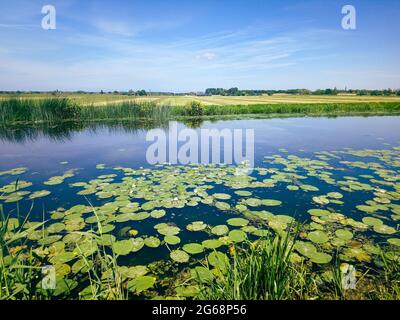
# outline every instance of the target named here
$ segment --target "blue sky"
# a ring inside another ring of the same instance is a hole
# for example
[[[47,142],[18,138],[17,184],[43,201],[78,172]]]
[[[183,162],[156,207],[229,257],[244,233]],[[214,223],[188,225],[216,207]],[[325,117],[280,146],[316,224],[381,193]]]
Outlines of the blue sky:
[[[345,87],[352,88],[400,88],[400,1],[396,0],[319,0],[297,1],[269,0],[148,0],[144,1],[20,0],[8,1],[0,0],[0,90],[116,90],[143,89],[157,91],[199,91],[209,87],[238,87],[244,89],[269,89]],[[57,30],[43,30],[41,26],[41,7],[47,4],[55,5],[57,13]],[[341,26],[341,8],[348,3],[356,7],[357,13],[357,30],[344,30]]]

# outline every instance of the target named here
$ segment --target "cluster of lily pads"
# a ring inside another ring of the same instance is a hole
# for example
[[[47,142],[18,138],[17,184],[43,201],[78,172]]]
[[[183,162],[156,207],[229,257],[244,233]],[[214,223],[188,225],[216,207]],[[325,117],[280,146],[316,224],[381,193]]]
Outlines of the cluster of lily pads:
[[[167,249],[161,264],[180,271],[190,268],[189,276],[211,279],[229,264],[229,255],[236,246],[242,246],[273,234],[285,235],[296,220],[304,223],[294,245],[295,250],[291,255],[292,262],[313,264],[322,268],[335,258],[352,263],[379,265],[379,256],[383,247],[397,260],[400,255],[399,223],[400,219],[400,146],[386,150],[347,150],[315,153],[312,158],[284,153],[265,157],[263,166],[255,168],[252,175],[240,174],[235,166],[202,164],[186,166],[159,165],[152,168],[107,167],[104,163],[95,166],[102,174],[91,180],[70,183],[84,204],[53,210],[46,221],[30,221],[24,225],[24,233],[35,253],[55,266],[57,277],[68,282],[59,292],[79,286],[74,276],[86,271],[91,263],[95,263],[93,256],[100,247],[106,247],[119,258],[140,256],[144,248],[150,250]],[[117,267],[131,292],[139,294],[156,286],[163,286],[163,281],[157,273],[157,267],[130,264]],[[0,201],[6,203],[31,200],[48,196],[54,190],[26,191],[33,184],[24,180],[18,180],[0,187]],[[296,199],[305,209],[302,213],[306,218],[296,218],[294,212],[281,213],[281,206],[288,205],[295,207],[296,203],[285,203],[285,198],[273,199],[283,191],[296,194]],[[184,225],[177,224],[175,218],[181,211],[189,208],[202,208],[196,214],[196,219]],[[77,175],[76,170],[70,170],[43,183],[48,186],[58,185]],[[173,290],[179,296],[191,296],[194,287],[179,286]],[[18,168],[0,172],[0,176],[25,174],[28,168]],[[218,214],[225,223],[211,224],[206,220],[209,213]],[[202,233],[199,241],[184,242],[186,233]],[[153,226],[152,231],[144,234],[139,231],[144,224]],[[17,228],[19,221],[15,218],[9,220],[11,231]],[[91,289],[82,288],[81,295]],[[360,197],[367,200],[358,203]]]

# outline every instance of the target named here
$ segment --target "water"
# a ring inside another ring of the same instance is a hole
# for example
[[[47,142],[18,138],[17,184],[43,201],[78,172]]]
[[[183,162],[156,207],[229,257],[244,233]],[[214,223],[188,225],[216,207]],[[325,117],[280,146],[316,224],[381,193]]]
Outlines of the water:
[[[339,161],[379,162],[392,173],[398,173],[399,152],[391,148],[400,146],[400,117],[341,117],[337,118],[300,118],[211,121],[196,123],[179,123],[179,129],[194,128],[198,131],[202,129],[254,129],[255,145],[254,161],[256,167],[275,168],[282,172],[286,172],[281,165],[263,162],[265,156],[281,156],[286,159],[289,155],[318,160],[321,152],[344,151],[348,148],[355,150],[391,150],[390,161],[386,163],[371,157],[360,158],[350,153],[340,154],[340,159],[336,159],[330,154],[328,163],[335,169],[324,170],[333,172],[335,184],[327,184],[316,177],[310,176],[300,183],[318,187],[318,192],[289,191],[286,186],[294,183],[277,182],[272,188],[250,188],[253,198],[278,200],[282,202],[281,206],[248,208],[252,210],[268,210],[274,214],[291,216],[302,222],[311,222],[310,215],[307,210],[314,208],[322,208],[343,214],[359,222],[367,215],[354,207],[374,198],[373,191],[349,192],[341,189],[337,182],[349,177],[356,177],[360,182],[371,185],[371,179],[361,175],[377,175],[371,168],[359,168],[343,164]],[[76,194],[83,188],[71,188],[70,184],[94,179],[100,175],[117,174],[113,182],[120,182],[125,174],[112,168],[119,166],[136,169],[145,168],[156,169],[146,161],[146,151],[152,142],[146,141],[146,134],[150,128],[160,128],[168,132],[168,124],[158,125],[145,125],[123,123],[114,125],[100,124],[68,124],[52,127],[17,127],[0,130],[0,172],[19,167],[28,167],[28,171],[18,176],[0,175],[0,186],[6,185],[17,178],[34,183],[27,191],[49,190],[52,194],[35,200],[31,220],[49,219],[49,212],[60,207],[67,209],[78,204],[87,204],[89,200],[94,206],[101,206],[115,198],[99,199],[93,194],[86,197]],[[119,239],[127,237],[119,232],[125,227],[137,229],[141,237],[153,235],[164,238],[154,230],[154,225],[162,222],[173,223],[180,228],[181,246],[189,242],[200,242],[213,237],[207,232],[188,232],[185,226],[194,221],[203,221],[211,226],[226,224],[227,219],[238,216],[237,212],[228,212],[200,202],[195,206],[167,209],[167,214],[159,220],[149,218],[142,221],[115,223],[116,227],[112,233]],[[169,259],[167,246],[162,245],[157,249],[145,247],[138,252],[121,257],[120,261],[128,265],[145,264],[162,259]],[[387,226],[397,228],[397,221],[390,216],[398,210],[399,200],[395,195],[386,211],[379,216]],[[313,200],[314,196],[324,195],[330,192],[341,192],[344,196],[342,204],[331,203],[327,205],[316,204]],[[233,197],[226,201],[234,206],[241,197],[235,194],[233,189],[223,184],[209,183],[214,187],[209,193],[227,193]],[[388,238],[397,238],[396,234],[377,233],[370,229],[359,232],[360,238],[383,242]],[[42,184],[48,179],[75,168],[73,177],[66,179],[64,183],[52,186]],[[25,198],[19,202],[20,211],[27,212],[33,203]],[[398,191],[398,179],[391,186],[373,185],[389,192]],[[5,211],[15,213],[16,203],[3,202]],[[251,175],[259,181],[270,177],[271,172],[264,176],[256,171]],[[105,164],[106,169],[98,170],[96,164]],[[133,199],[141,204],[146,203],[145,199]],[[299,168],[298,174],[310,173]],[[332,236],[334,229],[327,228]],[[261,228],[259,223],[255,223],[257,228]],[[251,239],[256,237],[248,234]]]

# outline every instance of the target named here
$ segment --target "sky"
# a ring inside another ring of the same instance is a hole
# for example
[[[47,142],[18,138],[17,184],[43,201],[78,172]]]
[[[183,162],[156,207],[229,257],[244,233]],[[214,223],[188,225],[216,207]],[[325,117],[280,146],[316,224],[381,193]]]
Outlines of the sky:
[[[301,88],[314,89],[330,87],[368,89],[400,88],[400,0],[296,0],[178,0],[114,1],[70,0],[0,0],[0,90],[71,91],[82,90],[89,91],[140,90],[178,92],[201,91],[211,87],[250,89],[282,89]],[[343,5],[353,5],[356,10],[356,30],[342,29]],[[46,15],[41,13],[43,5],[53,5],[56,10],[56,30],[42,29],[42,20]]]

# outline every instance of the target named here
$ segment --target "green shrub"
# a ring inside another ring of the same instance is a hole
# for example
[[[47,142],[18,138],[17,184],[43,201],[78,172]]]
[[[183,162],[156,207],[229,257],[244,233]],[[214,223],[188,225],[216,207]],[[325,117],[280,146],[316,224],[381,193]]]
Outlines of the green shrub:
[[[200,102],[196,101],[191,101],[185,105],[185,115],[188,116],[195,117],[199,117],[204,115],[204,110],[203,106]]]

